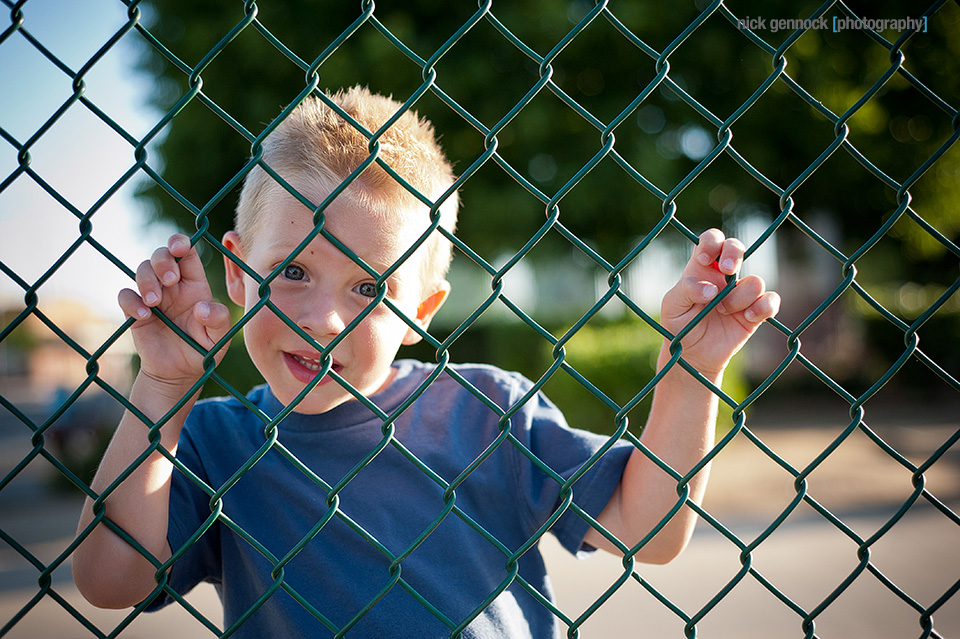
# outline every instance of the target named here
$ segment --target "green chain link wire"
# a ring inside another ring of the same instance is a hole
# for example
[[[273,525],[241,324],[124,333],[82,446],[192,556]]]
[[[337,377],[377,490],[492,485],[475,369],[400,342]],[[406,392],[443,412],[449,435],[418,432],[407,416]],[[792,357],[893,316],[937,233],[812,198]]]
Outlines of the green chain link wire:
[[[113,631],[105,635],[52,587],[52,576],[96,525],[106,525],[150,560],[156,569],[157,590],[171,596],[213,634],[229,637],[279,589],[293,597],[338,637],[342,637],[393,588],[399,586],[446,625],[454,638],[510,585],[518,584],[562,621],[569,637],[579,637],[581,625],[631,578],[683,621],[686,637],[697,637],[697,626],[748,574],[800,618],[805,637],[816,637],[815,621],[866,571],[918,614],[924,637],[942,637],[933,627],[932,616],[960,590],[960,579],[926,607],[884,575],[871,560],[871,549],[921,498],[958,527],[960,516],[927,489],[925,475],[960,439],[959,430],[920,465],[912,463],[865,423],[863,406],[912,360],[921,362],[958,393],[959,381],[919,347],[919,329],[960,290],[959,278],[910,325],[871,296],[857,280],[857,262],[904,219],[909,219],[952,255],[960,257],[959,247],[911,208],[910,188],[953,147],[960,136],[960,111],[905,69],[903,49],[915,32],[907,29],[893,44],[874,31],[864,30],[874,44],[889,51],[889,67],[842,115],[835,114],[789,75],[786,54],[807,31],[798,28],[775,49],[753,30],[738,31],[770,58],[771,71],[750,96],[726,118],[718,117],[670,77],[670,58],[711,17],[720,16],[736,29],[739,18],[720,0],[711,3],[660,52],[648,45],[616,16],[608,1],[597,2],[544,56],[537,53],[494,15],[492,0],[487,0],[426,60],[415,52],[378,20],[373,0],[361,1],[356,19],[312,62],[304,61],[259,21],[256,1],[243,2],[238,22],[193,67],[181,60],[142,24],[138,0],[123,0],[129,18],[78,71],[72,70],[29,32],[21,10],[28,0],[1,0],[10,9],[11,26],[0,34],[0,43],[21,36],[72,81],[72,95],[23,143],[0,126],[0,137],[16,150],[18,167],[0,182],[0,194],[18,179],[30,179],[78,219],[80,235],[52,266],[31,284],[0,260],[0,271],[23,291],[25,308],[0,331],[0,343],[33,316],[86,361],[87,378],[39,425],[0,393],[0,404],[29,429],[32,450],[0,480],[1,491],[39,457],[94,501],[95,520],[48,565],[0,527],[0,538],[38,571],[38,591],[0,630],[2,637],[46,597],[53,599],[95,637],[118,636],[147,605],[136,606]],[[134,272],[93,237],[92,216],[125,185],[141,174],[149,177],[197,219],[191,243],[205,242],[259,282],[259,300],[209,352],[194,342],[167,318],[161,320],[204,355],[205,373],[187,396],[154,423],[99,375],[99,358],[126,333],[133,321],[124,322],[95,352],[88,352],[39,309],[39,290],[83,246],[92,247],[132,279]],[[768,323],[784,337],[788,352],[773,372],[740,403],[685,363],[680,340],[734,288],[734,278],[681,334],[671,335],[629,297],[623,287],[623,272],[669,227],[695,243],[697,236],[678,217],[677,197],[723,155],[778,198],[780,213],[746,251],[749,258],[785,224],[797,229],[837,262],[843,280],[793,329],[774,319]],[[278,426],[321,379],[321,375],[275,418],[266,416],[216,372],[215,358],[258,312],[271,312],[322,354],[322,372],[348,391],[381,421],[381,441],[333,486],[296,458],[278,438]],[[262,141],[296,106],[312,94],[321,98],[369,140],[370,157],[321,203],[310,202],[263,162]],[[270,284],[311,241],[322,235],[377,280],[378,297],[325,348],[304,332],[271,301]],[[394,265],[381,273],[368,266],[325,228],[324,210],[365,168],[375,163],[431,209],[431,225]],[[427,379],[393,413],[385,413],[332,370],[331,350],[378,305],[387,305],[436,350],[437,365]],[[314,212],[314,229],[288,258],[262,278],[209,234],[209,213],[258,165]],[[680,476],[628,431],[628,414],[673,366],[682,366],[733,410],[733,427],[694,469]],[[209,496],[210,517],[168,561],[161,563],[104,514],[104,500],[153,453],[161,453]],[[208,486],[160,445],[160,429],[207,381],[214,381],[247,406],[264,423],[264,443],[222,487]],[[634,547],[626,546],[574,503],[576,483],[620,439],[628,440],[677,482],[677,501],[658,526]],[[220,630],[167,584],[167,571],[197,539],[218,523],[227,526],[273,564],[271,587],[231,626]],[[490,295],[443,341],[424,331],[386,300],[385,279],[435,233],[440,233],[490,278]],[[458,476],[448,482],[394,438],[394,421],[443,373],[453,378],[499,417],[500,435]],[[436,202],[417,192],[379,157],[379,139],[385,130],[429,92],[483,136],[484,150]],[[637,572],[635,554],[683,507],[689,507],[739,550],[740,571],[697,612],[684,611]],[[566,511],[585,520],[623,552],[622,573],[582,614],[572,619],[518,574],[518,561]],[[527,449],[512,433],[511,416],[562,370],[611,411],[616,428],[606,445],[566,481]],[[46,448],[45,433],[91,386],[97,386],[149,426],[149,445],[135,463],[98,495]],[[283,579],[285,566],[335,517],[388,560],[390,581],[348,622],[340,627]],[[561,505],[521,547],[512,550],[457,506],[456,490],[494,451],[511,445],[560,486]],[[502,553],[507,576],[465,620],[450,619],[403,578],[403,563],[447,517],[457,517]],[[340,46],[368,25],[420,69],[422,81],[394,116],[377,131],[366,130],[321,94],[319,70]],[[553,362],[524,397],[508,408],[500,407],[448,366],[449,350],[489,308],[499,302],[552,347]],[[792,477],[795,495],[775,519],[753,540],[744,540],[690,498],[688,482],[737,437],[745,438]],[[914,491],[878,531],[864,539],[809,493],[808,477],[856,432],[862,433],[911,475]],[[796,362],[850,405],[848,425],[810,464],[796,469],[746,426],[745,411]],[[441,512],[406,549],[395,555],[340,508],[340,492],[389,446],[443,490]],[[86,212],[77,208],[32,168],[30,150],[71,108],[79,104],[129,143],[136,161]],[[804,503],[857,545],[858,564],[824,600],[809,610],[791,599],[753,565],[753,553]],[[287,554],[278,557],[224,513],[221,498],[270,451],[278,452],[326,495],[326,512]],[[135,138],[84,95],[84,76],[127,34],[137,34],[188,79],[188,90],[142,139]],[[148,164],[148,146],[191,102],[203,105],[250,143],[251,160],[202,207],[195,206]],[[491,162],[544,207],[545,222],[499,269],[440,226],[439,205]],[[614,401],[566,360],[566,344],[614,299],[671,342],[669,363],[625,404]],[[901,183],[887,175],[851,142],[848,121],[896,76],[905,81],[952,120],[953,134]],[[250,132],[203,91],[203,72],[242,33],[256,33],[305,73],[303,90],[260,135]],[[803,334],[843,296],[851,291],[905,336],[903,353],[870,388],[857,397],[800,352]],[[833,245],[795,214],[794,193],[834,155],[844,152],[896,194],[897,207],[871,238],[848,255]],[[503,279],[550,232],[557,233],[606,275],[607,290],[564,334],[557,338],[505,294]],[[561,222],[560,206],[566,196],[604,160],[612,160],[630,179],[661,201],[661,218],[616,265],[609,262]],[[599,133],[597,152],[552,195],[544,193],[500,154],[498,135],[543,92],[549,92]],[[436,66],[468,33],[484,22],[537,67],[537,80],[498,122],[488,127],[441,89]],[[555,83],[553,62],[575,39],[601,20],[653,61],[655,76],[625,108],[604,123]],[[717,142],[689,173],[667,190],[655,185],[616,150],[616,130],[658,90],[669,91],[716,130]],[[734,146],[734,128],[773,86],[784,86],[833,126],[834,138],[791,183],[783,187],[752,165]],[[844,2],[828,0],[808,16],[812,21],[834,10],[852,19],[859,17]],[[932,2],[922,17],[934,17],[947,0]]]

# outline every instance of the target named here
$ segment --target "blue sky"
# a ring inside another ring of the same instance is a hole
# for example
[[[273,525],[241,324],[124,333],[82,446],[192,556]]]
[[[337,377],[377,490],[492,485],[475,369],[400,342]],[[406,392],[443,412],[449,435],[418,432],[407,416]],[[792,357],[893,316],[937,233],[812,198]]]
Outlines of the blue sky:
[[[135,162],[133,147],[77,101],[29,147],[30,167],[83,214],[89,211]],[[0,194],[0,260],[31,284],[44,274],[80,235],[79,219],[23,173]],[[0,127],[20,145],[27,144],[73,94],[72,78],[37,50],[21,32],[14,32],[0,44]],[[76,74],[127,21],[126,8],[119,0],[30,0],[23,6],[24,29]],[[147,102],[152,79],[136,71],[138,36],[130,32],[84,74],[84,95],[137,139],[147,135],[160,116]],[[132,179],[93,214],[93,236],[133,269],[171,232],[168,227],[147,223],[148,213],[143,204],[133,199],[137,178]],[[58,296],[85,300],[109,317],[122,318],[116,303],[117,292],[131,282],[118,268],[85,244],[39,289],[40,303]],[[18,167],[17,148],[5,139],[0,139],[0,183],[6,180]],[[24,290],[4,274],[0,274],[0,306],[22,304]],[[0,20],[0,32],[9,28],[9,11]]]

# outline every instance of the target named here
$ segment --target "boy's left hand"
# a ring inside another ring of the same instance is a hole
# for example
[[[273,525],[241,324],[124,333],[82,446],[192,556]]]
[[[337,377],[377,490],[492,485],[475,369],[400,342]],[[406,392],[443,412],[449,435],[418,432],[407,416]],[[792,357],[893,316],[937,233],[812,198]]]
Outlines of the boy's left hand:
[[[734,354],[740,349],[764,321],[775,316],[781,306],[778,293],[767,291],[762,278],[751,275],[739,280],[732,291],[682,339],[682,358],[707,377],[718,377]],[[742,264],[745,247],[738,239],[725,237],[721,231],[712,229],[703,233],[677,284],[663,297],[661,308],[661,324],[674,335],[683,330],[726,285],[725,276],[737,274]]]

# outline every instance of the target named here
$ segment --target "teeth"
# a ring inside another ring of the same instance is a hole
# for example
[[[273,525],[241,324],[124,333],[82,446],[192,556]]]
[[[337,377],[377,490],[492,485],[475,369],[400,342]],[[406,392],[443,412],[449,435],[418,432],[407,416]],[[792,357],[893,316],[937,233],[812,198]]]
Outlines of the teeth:
[[[299,363],[310,370],[315,371],[319,371],[321,367],[321,362],[318,360],[308,359],[298,356],[294,356],[294,359]]]

